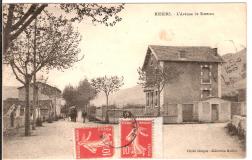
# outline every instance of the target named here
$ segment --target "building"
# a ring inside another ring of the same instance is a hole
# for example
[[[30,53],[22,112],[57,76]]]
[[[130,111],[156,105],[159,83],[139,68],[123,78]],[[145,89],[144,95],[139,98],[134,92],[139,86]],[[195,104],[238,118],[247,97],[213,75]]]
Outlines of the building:
[[[41,111],[42,109],[45,116],[43,117],[48,117],[47,113],[48,114],[52,114],[54,116],[60,116],[61,113],[62,99],[61,91],[57,88],[41,82],[37,82],[36,85],[37,85],[38,99],[39,105],[40,110],[36,112],[41,113]],[[18,93],[20,102],[21,101],[25,101],[25,87],[23,86],[18,88]],[[30,97],[31,102],[33,98],[33,84],[31,84],[29,89]],[[47,105],[44,105],[45,104]]]
[[[25,105],[24,102],[18,100],[20,99],[17,98],[7,98],[7,99],[3,101],[3,130],[4,132],[9,129],[16,128],[18,128],[24,126],[24,109]]]
[[[164,122],[171,123],[176,123],[197,121],[201,121],[199,118],[201,113],[200,111],[204,106],[198,104],[212,97],[221,98],[221,64],[224,62],[217,52],[217,48],[189,46],[191,47],[164,46],[150,45],[148,47],[144,62],[142,69],[146,74],[146,79],[151,76],[153,76],[147,73],[152,69],[158,66],[162,68],[169,67],[177,68],[176,69],[179,75],[171,82],[166,84],[160,94],[160,102],[161,114],[164,118]],[[150,88],[145,88],[146,96],[146,114],[151,115],[155,115],[158,111],[158,92],[156,87],[152,87]],[[225,102],[216,102],[216,105],[211,102],[212,108],[220,110],[221,106],[217,107],[215,106]],[[210,120],[211,121],[220,121],[223,119],[221,118]],[[212,114],[211,109],[210,109],[207,114]]]
[[[38,116],[44,121],[49,119],[49,116],[53,117],[58,116],[60,116],[61,112],[61,108],[63,100],[61,95],[61,91],[57,88],[44,83],[38,82],[37,81],[38,97],[38,107],[36,111],[36,115]],[[10,98],[12,97],[7,98],[10,95],[6,94],[7,95],[5,100],[3,100],[3,126],[4,132],[10,129],[22,127],[24,126],[26,102],[25,104],[25,90],[24,86],[18,88],[18,98]],[[33,84],[31,84],[30,87],[30,103],[32,107],[33,93]],[[30,109],[31,119],[33,118],[32,114],[33,112],[33,108],[31,107]],[[8,90],[3,90],[3,94],[4,93],[8,92]]]

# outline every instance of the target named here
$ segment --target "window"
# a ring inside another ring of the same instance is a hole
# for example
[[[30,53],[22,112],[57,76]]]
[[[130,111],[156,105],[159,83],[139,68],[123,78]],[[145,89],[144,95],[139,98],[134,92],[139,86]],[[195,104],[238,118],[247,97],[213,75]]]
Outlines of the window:
[[[153,102],[154,94],[153,93],[155,92],[151,92],[150,99],[151,99],[150,106],[153,106]]]
[[[186,58],[186,55],[184,50],[181,51],[180,50],[178,55],[180,59],[182,59]]]
[[[206,65],[202,66],[201,67],[201,83],[204,84],[206,83],[207,84],[211,83],[211,75],[210,66]]]
[[[159,105],[158,104],[158,91],[155,91],[155,106]]]
[[[210,83],[210,69],[207,67],[203,67],[202,70],[203,74],[202,75],[202,82],[205,83]]]
[[[203,91],[202,89],[202,94],[201,96],[204,100],[204,98],[208,98],[210,95],[210,90],[206,89],[204,89]]]
[[[146,95],[146,105],[149,106],[149,92],[147,92]]]

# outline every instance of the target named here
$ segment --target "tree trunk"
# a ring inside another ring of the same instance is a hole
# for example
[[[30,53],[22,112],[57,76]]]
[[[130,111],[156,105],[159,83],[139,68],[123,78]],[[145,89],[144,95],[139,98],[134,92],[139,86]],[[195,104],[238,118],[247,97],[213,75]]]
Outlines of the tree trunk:
[[[10,37],[11,27],[13,22],[13,18],[14,8],[15,8],[14,4],[10,4],[8,10],[7,22],[6,25],[3,29],[3,53],[6,54],[7,50],[8,50],[10,41]]]
[[[25,112],[25,136],[29,136],[30,134],[30,103],[29,94],[30,80],[29,82],[28,78],[26,78],[25,85],[25,101],[26,105]]]
[[[106,110],[105,114],[106,112],[105,117],[105,122],[108,123],[109,122],[108,111],[108,95],[106,93]]]
[[[36,112],[37,106],[36,108],[37,104],[37,94],[35,93],[37,93],[36,78],[36,74],[34,74],[33,85],[33,116],[32,129],[35,130],[36,128],[36,121],[37,117]]]
[[[160,100],[160,96],[161,92],[159,90],[158,93],[157,97],[158,96],[157,98],[159,99],[157,100],[158,110],[157,117],[158,117],[162,114],[160,113],[161,111]]]

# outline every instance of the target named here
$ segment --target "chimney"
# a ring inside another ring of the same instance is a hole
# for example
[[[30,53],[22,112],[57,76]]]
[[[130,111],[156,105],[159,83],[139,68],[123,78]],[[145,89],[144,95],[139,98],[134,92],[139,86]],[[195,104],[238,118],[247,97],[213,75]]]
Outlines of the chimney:
[[[213,54],[216,56],[218,56],[218,48],[213,48]]]

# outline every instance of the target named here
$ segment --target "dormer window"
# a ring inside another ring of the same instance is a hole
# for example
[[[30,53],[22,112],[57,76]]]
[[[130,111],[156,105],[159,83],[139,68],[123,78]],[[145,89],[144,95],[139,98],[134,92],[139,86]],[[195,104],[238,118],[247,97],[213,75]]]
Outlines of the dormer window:
[[[180,50],[182,51],[179,51],[178,55],[179,59],[185,59],[186,57],[185,51],[184,50]]]

